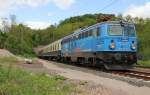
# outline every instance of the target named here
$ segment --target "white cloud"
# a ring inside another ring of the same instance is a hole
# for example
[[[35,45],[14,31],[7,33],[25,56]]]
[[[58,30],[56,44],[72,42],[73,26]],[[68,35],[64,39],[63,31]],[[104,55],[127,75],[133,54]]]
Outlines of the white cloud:
[[[75,0],[0,0],[0,17],[4,17],[8,16],[11,13],[13,13],[13,10],[17,10],[15,9],[19,10],[21,8],[27,7],[34,8],[44,5],[53,4],[60,9],[62,9],[63,10],[68,8],[72,6],[71,5],[75,3]],[[37,29],[42,29],[47,27],[51,24],[50,23],[39,21],[27,21],[29,22],[25,22],[25,24],[32,28]],[[49,13],[46,15],[51,16],[53,15],[53,13]],[[1,22],[0,24],[1,26]]]
[[[7,13],[9,9],[10,10],[11,9],[11,5],[14,3],[10,0],[0,0],[0,15],[3,15]]]
[[[150,2],[149,2],[145,3],[145,4],[141,6],[137,6],[133,5],[128,8],[123,15],[125,16],[130,15],[133,17],[139,17],[146,18],[150,18]]]
[[[51,25],[49,22],[37,21],[28,21],[24,22],[24,25],[26,25],[31,28],[34,29],[44,29]]]
[[[50,3],[55,5],[57,7],[61,9],[66,9],[70,7],[71,7],[71,5],[75,3],[75,0],[0,0],[0,15],[3,14],[7,13],[8,12],[13,9],[19,9],[21,7],[37,7],[41,6],[45,4],[50,4]]]
[[[49,3],[51,0],[15,0],[15,4],[21,6],[26,6],[33,7],[37,7],[41,5]]]
[[[51,0],[53,1],[55,5],[61,9],[66,9],[71,6],[71,5],[75,3],[75,0]]]
[[[49,17],[54,16],[54,13],[50,12],[47,14]]]

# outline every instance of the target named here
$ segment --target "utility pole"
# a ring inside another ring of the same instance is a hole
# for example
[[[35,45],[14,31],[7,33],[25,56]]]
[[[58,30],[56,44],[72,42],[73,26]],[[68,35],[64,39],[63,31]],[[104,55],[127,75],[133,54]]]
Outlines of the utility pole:
[[[16,15],[10,15],[11,25],[13,25],[11,26],[16,25]]]
[[[1,18],[2,20],[2,31],[4,32],[8,32],[9,31],[8,18]]]

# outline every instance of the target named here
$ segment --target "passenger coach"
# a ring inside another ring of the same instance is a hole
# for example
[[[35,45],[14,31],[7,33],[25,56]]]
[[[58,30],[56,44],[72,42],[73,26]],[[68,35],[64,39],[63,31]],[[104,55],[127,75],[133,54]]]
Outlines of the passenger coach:
[[[40,49],[39,57],[51,60],[60,60],[61,58],[61,40],[62,42],[61,38],[60,40],[54,42],[48,45],[41,50]]]

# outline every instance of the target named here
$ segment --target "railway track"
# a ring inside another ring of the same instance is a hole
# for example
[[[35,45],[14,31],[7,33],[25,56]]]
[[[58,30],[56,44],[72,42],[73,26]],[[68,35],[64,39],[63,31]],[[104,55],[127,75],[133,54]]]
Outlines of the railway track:
[[[121,70],[120,72],[116,71],[111,72],[114,74],[116,74],[122,76],[128,77],[132,78],[141,79],[145,81],[150,81],[150,72],[139,71],[135,70],[130,70],[126,71],[123,72]]]
[[[150,70],[149,68],[148,72],[146,68],[139,69],[138,70],[136,66],[135,69],[133,69],[125,71],[109,71],[95,67],[90,67],[86,66],[86,68],[91,70],[104,72],[107,73],[113,74],[121,76],[133,78],[137,79],[141,79],[145,81],[150,81]],[[68,64],[70,65],[78,67],[82,67],[81,68],[85,66],[80,65],[82,66],[80,66],[73,64]],[[139,66],[138,68],[140,68]]]

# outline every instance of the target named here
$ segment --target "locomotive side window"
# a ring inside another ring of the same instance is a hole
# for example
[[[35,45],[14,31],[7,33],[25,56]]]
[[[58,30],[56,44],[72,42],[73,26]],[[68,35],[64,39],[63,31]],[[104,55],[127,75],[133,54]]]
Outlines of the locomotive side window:
[[[97,28],[97,36],[100,36],[100,30],[101,29]]]
[[[77,40],[75,34],[73,37],[73,41],[76,41]]]
[[[78,40],[79,39],[79,35],[75,35],[75,39]]]
[[[123,33],[123,27],[122,29],[121,25],[109,25],[108,31],[109,35],[114,36],[121,36]]]
[[[81,33],[82,37],[83,39],[84,37],[84,32]]]
[[[95,28],[92,30],[93,34],[94,37],[99,36],[99,28]]]
[[[85,37],[88,37],[88,31],[85,32]]]
[[[83,38],[82,37],[81,32],[79,35],[79,39]]]
[[[87,31],[89,32],[88,35],[88,36],[92,36],[92,30]]]

